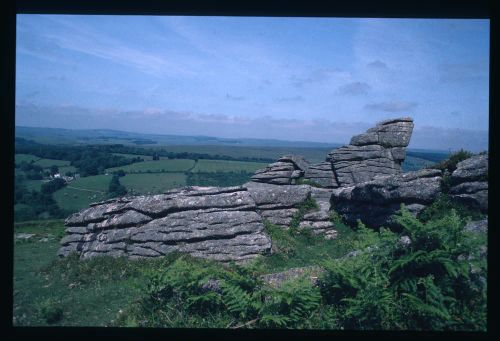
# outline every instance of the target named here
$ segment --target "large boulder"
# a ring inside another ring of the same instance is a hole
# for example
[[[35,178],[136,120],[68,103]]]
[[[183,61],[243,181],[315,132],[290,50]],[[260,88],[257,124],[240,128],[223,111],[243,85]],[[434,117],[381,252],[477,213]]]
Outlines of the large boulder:
[[[218,260],[223,262],[232,261],[241,262],[269,251],[271,247],[271,241],[265,233],[262,218],[256,211],[257,205],[246,189],[241,187],[215,188],[190,187],[178,190],[174,190],[158,195],[121,198],[98,203],[67,218],[65,222],[67,235],[61,240],[60,256],[66,256],[73,251],[78,252],[82,259],[100,255],[123,256],[138,258],[162,256],[173,251],[187,252],[194,256]]]
[[[455,200],[473,208],[479,209],[483,212],[487,212],[488,208],[488,154],[484,154],[471,157],[458,163],[456,169],[451,176],[451,181],[450,196]]]
[[[278,185],[250,182],[242,186],[221,188],[213,187],[187,187],[173,190],[157,195],[118,198],[97,203],[68,217],[65,222],[67,235],[61,240],[61,247],[58,253],[62,258],[73,252],[77,252],[83,259],[101,255],[122,256],[133,258],[158,257],[174,251],[185,252],[194,256],[226,262],[232,261],[241,262],[271,251],[271,241],[263,229],[265,220],[287,229],[299,210],[299,205],[311,197],[312,187],[308,185]],[[329,237],[336,235],[330,225],[319,224],[323,216],[309,218],[316,223],[307,226],[317,233],[327,233]]]
[[[412,133],[414,124],[412,118],[397,118],[380,122],[375,127],[368,129],[366,133],[354,136],[351,140],[349,145],[341,147],[332,151],[328,156],[327,160],[331,162],[336,180],[339,186],[349,186],[372,180],[375,176],[382,175],[391,175],[401,173],[401,164],[404,160],[406,156],[406,148],[409,143]]]
[[[389,176],[380,176],[371,181],[360,183],[352,186],[334,189],[331,199],[332,206],[344,219],[348,224],[355,225],[358,219],[369,226],[377,228],[383,225],[387,226],[391,225],[391,216],[399,210],[401,203],[404,203],[410,211],[415,215],[419,213],[427,206],[435,200],[441,191],[441,171],[432,169],[424,169],[424,170]]]

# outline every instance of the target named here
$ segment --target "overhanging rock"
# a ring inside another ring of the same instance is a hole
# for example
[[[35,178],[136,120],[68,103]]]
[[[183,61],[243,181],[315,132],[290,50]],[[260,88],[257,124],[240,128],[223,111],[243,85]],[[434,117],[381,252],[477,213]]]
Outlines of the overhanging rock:
[[[401,173],[401,164],[404,160],[406,156],[406,148],[409,143],[412,133],[414,124],[412,118],[398,118],[380,122],[373,128],[368,129],[366,133],[352,137],[350,144],[334,150],[329,154],[327,160],[331,162],[337,183],[340,187],[349,186],[364,182],[373,180],[375,176],[384,175],[392,175]]]

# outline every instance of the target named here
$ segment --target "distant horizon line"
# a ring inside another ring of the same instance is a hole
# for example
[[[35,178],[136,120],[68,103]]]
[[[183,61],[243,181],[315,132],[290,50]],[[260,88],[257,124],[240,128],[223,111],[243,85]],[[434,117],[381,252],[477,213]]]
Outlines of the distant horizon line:
[[[29,126],[15,125],[15,127],[26,128],[54,129],[64,130],[81,131],[107,131],[120,132],[132,134],[139,134],[156,136],[191,137],[199,137],[214,138],[222,140],[232,140],[236,139],[245,140],[258,140],[260,141],[267,140],[285,142],[301,142],[318,144],[333,145],[341,145],[344,143],[334,142],[323,142],[300,140],[286,140],[274,138],[262,138],[240,137],[221,137],[210,135],[204,135],[196,134],[190,135],[174,134],[170,134],[166,133],[164,134],[144,132],[139,132],[124,130],[105,128],[91,128],[83,129],[63,128],[47,127],[33,126]]]
[[[308,141],[302,140],[287,140],[272,138],[249,138],[233,137],[235,138],[220,137],[208,135],[192,135],[170,134],[147,133],[105,128],[80,129],[48,127],[32,126],[15,125],[15,128],[27,128],[50,129],[55,130],[78,131],[102,131],[119,132],[123,133],[155,136],[188,137],[200,137],[211,138],[221,140],[242,140],[271,141],[314,144],[321,145],[324,147],[333,147],[337,148],[341,146],[349,144],[350,143],[345,143],[333,142],[329,143],[325,142]],[[428,148],[410,148],[406,146],[407,150],[420,151],[431,151],[447,153],[454,152],[450,150]],[[305,148],[314,148],[312,147],[302,146]],[[240,146],[243,147],[253,147],[251,146]],[[230,146],[239,147],[236,145],[232,145]],[[275,147],[282,147],[280,146],[272,146]]]

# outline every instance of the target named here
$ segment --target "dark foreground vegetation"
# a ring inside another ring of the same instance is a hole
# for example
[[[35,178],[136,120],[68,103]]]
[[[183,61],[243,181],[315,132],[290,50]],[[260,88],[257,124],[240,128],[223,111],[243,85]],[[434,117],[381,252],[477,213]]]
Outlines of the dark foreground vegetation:
[[[356,229],[348,228],[334,212],[331,219],[337,223],[339,234],[337,239],[325,240],[293,225],[287,231],[267,223],[266,229],[273,241],[273,253],[259,258],[245,265],[225,265],[174,253],[160,259],[134,261],[104,257],[81,261],[74,255],[64,259],[54,259],[59,238],[63,231],[62,222],[24,224],[16,226],[16,233],[34,233],[35,237],[26,240],[15,239],[14,325],[55,325],[234,328],[296,328],[350,330],[486,330],[486,290],[487,268],[485,255],[486,235],[464,231],[465,222],[481,215],[451,203],[446,197],[442,197],[416,220],[403,206],[396,219],[401,228],[398,233],[383,229],[376,232],[359,223]],[[307,277],[285,281],[278,289],[267,285],[260,275],[310,264],[324,268],[314,285]],[[39,241],[49,235],[53,237],[44,243]]]

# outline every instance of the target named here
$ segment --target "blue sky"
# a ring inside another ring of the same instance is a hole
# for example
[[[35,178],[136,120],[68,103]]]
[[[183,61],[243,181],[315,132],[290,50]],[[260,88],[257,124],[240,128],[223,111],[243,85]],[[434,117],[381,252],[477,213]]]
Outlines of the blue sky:
[[[17,15],[16,94],[16,125],[68,128],[105,128],[150,133],[228,137],[248,137],[347,143],[352,135],[362,132],[379,120],[409,115],[414,118],[415,128],[410,147],[418,148],[451,149],[466,148],[476,151],[487,149],[489,90],[489,20],[290,18],[107,16],[42,15]]]

